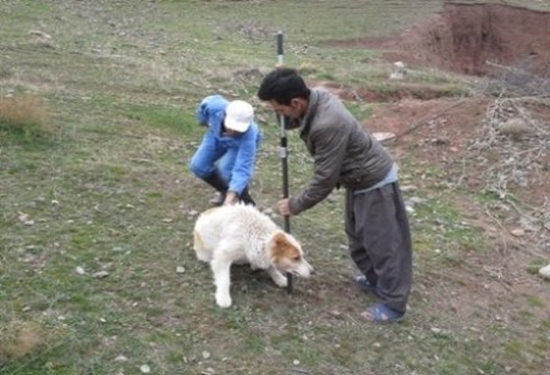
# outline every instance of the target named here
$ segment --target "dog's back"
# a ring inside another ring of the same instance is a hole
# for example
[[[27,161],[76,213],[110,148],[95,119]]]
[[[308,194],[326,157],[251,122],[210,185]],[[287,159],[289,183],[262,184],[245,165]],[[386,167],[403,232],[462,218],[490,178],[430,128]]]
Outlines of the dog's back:
[[[250,245],[254,243],[260,244],[268,239],[271,234],[278,229],[273,221],[254,207],[249,205],[237,204],[239,205],[224,206],[207,210],[200,215],[195,225],[194,234],[194,249],[199,259],[207,262],[211,260],[214,251],[222,240],[231,240],[242,251],[244,257],[255,254],[244,254],[251,250],[254,252],[261,252],[261,249],[249,249]]]

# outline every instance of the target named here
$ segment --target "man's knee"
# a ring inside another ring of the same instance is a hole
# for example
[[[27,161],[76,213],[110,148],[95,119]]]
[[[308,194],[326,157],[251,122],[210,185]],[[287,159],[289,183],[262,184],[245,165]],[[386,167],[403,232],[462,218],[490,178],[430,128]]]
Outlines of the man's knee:
[[[200,178],[205,178],[209,176],[213,173],[213,166],[205,165],[196,161],[195,159],[192,159],[189,165],[189,168],[193,174]]]

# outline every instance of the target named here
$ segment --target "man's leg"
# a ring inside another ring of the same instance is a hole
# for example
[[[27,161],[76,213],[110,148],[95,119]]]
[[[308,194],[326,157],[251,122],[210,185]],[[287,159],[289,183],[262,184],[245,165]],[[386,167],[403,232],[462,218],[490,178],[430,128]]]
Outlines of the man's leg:
[[[345,213],[345,230],[348,240],[348,246],[351,258],[358,268],[361,273],[365,276],[368,283],[374,287],[376,287],[377,281],[377,277],[374,271],[372,262],[369,255],[365,249],[357,232],[354,211],[354,196],[351,190],[346,190]]]
[[[397,182],[372,191],[354,196],[354,205],[353,209],[356,221],[356,232],[368,254],[372,263],[373,271],[377,277],[376,285],[378,294],[386,306],[396,311],[405,312],[411,287],[412,273],[412,247],[408,219]]]
[[[215,140],[206,135],[203,141],[194,155],[189,166],[191,170],[195,175],[203,180],[219,192],[225,194],[227,187],[227,181],[214,163],[223,156],[226,151],[222,148],[217,147]]]

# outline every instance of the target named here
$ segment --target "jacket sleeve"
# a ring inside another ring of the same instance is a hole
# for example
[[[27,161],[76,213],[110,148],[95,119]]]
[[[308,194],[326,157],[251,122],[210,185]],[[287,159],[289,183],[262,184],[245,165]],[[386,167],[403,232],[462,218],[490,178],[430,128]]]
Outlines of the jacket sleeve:
[[[198,121],[200,125],[208,125],[209,116],[208,105],[209,99],[211,99],[210,95],[209,97],[204,98],[198,106],[195,113],[197,121]]]
[[[343,161],[345,157],[349,135],[349,129],[346,127],[339,127],[334,124],[322,128],[310,134],[312,143],[314,148],[314,173],[307,187],[302,193],[295,197],[290,198],[289,204],[291,212],[296,215],[314,206],[327,197],[336,185],[340,177]]]
[[[218,95],[210,95],[203,99],[197,107],[195,114],[195,116],[200,125],[211,126],[213,122],[219,123],[223,118],[225,111],[225,109],[228,103],[222,96]]]
[[[258,144],[256,137],[252,136],[256,133],[252,133],[246,136],[246,138],[242,139],[237,153],[234,166],[231,175],[231,179],[229,182],[228,190],[241,194],[244,189],[249,183],[254,171],[255,159]]]

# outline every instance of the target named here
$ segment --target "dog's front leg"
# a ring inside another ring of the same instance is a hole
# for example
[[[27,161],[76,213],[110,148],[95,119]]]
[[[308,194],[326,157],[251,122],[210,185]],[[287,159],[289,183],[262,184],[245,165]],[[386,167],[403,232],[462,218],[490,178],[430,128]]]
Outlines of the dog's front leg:
[[[211,262],[211,266],[214,276],[214,281],[216,288],[215,298],[218,305],[223,308],[227,308],[231,306],[232,302],[230,294],[230,274],[231,260],[223,256],[216,254]]]
[[[288,282],[286,277],[279,271],[278,271],[275,267],[271,266],[266,270],[272,279],[278,286],[282,287],[286,287]]]

